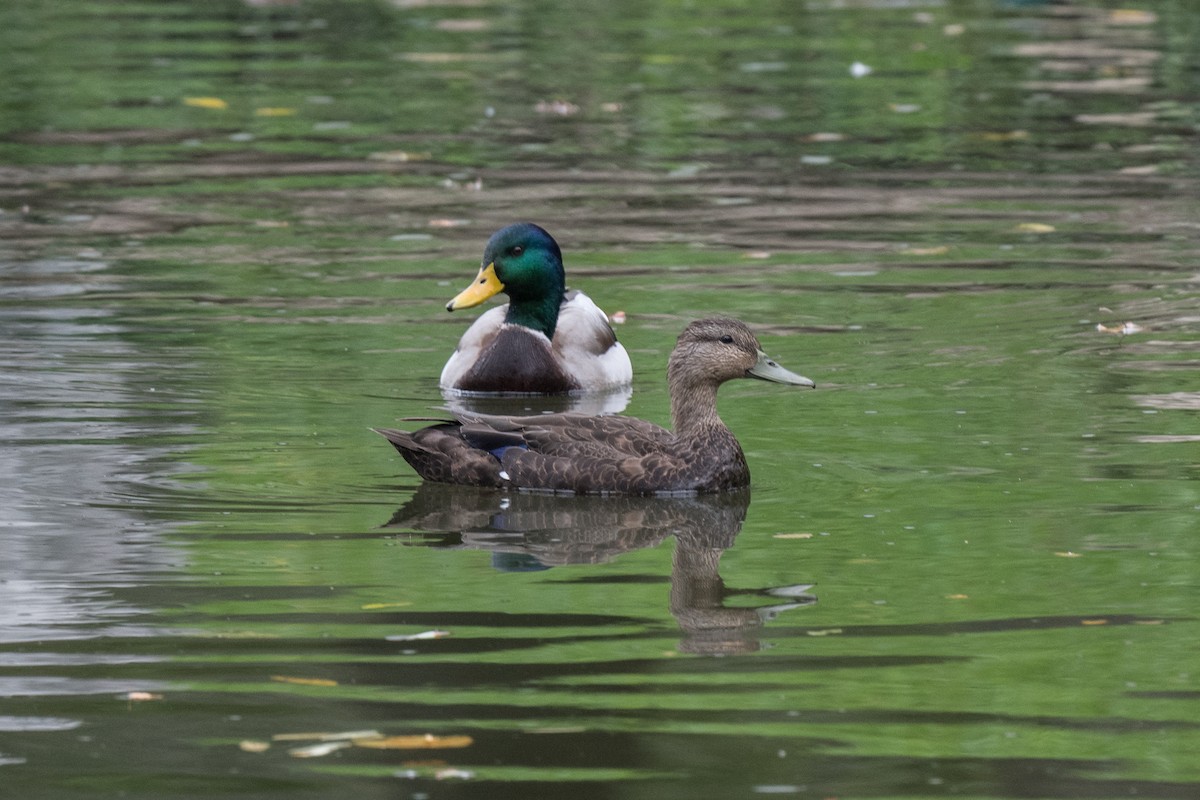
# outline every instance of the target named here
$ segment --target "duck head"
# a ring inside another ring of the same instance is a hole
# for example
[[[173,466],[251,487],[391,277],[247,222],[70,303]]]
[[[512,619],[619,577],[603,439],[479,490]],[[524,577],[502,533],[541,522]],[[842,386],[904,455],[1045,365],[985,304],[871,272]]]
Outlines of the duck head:
[[[474,281],[447,304],[448,311],[471,308],[502,292],[510,298],[506,321],[539,331],[549,338],[553,337],[565,287],[565,274],[559,245],[547,231],[533,223],[516,223],[493,233],[486,246],[479,274]]]
[[[726,318],[709,318],[690,323],[680,335],[668,364],[668,378],[672,387],[705,384],[715,387],[726,381],[739,378],[755,378],[773,382],[812,388],[816,386],[812,380],[785,369],[766,355],[753,332],[742,321]]]

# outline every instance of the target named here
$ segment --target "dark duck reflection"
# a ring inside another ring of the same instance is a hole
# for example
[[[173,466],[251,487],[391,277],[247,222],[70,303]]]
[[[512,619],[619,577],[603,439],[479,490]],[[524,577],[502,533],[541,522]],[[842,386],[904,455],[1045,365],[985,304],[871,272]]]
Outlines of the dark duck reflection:
[[[452,485],[425,483],[388,523],[389,527],[430,534],[424,541],[430,546],[485,550],[491,553],[494,567],[503,571],[525,571],[610,562],[626,552],[658,546],[671,536],[675,538],[668,605],[683,633],[679,651],[700,654],[726,654],[752,652],[760,648],[759,634],[764,624],[782,612],[816,603],[816,598],[807,592],[811,585],[796,585],[745,591],[727,589],[718,569],[723,552],[732,546],[742,527],[750,501],[750,491],[668,498],[569,496],[534,494],[500,494]],[[752,595],[771,599],[766,604],[725,606],[733,595]]]

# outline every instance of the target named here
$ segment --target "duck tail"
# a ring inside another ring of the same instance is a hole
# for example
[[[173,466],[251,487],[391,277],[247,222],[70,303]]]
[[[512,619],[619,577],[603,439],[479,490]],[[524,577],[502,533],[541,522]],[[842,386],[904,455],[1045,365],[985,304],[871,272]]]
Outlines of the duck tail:
[[[386,428],[371,429],[388,440],[416,472],[425,480],[463,485],[488,486],[503,486],[499,461],[490,453],[474,447],[462,437],[458,423],[443,423],[411,432]]]

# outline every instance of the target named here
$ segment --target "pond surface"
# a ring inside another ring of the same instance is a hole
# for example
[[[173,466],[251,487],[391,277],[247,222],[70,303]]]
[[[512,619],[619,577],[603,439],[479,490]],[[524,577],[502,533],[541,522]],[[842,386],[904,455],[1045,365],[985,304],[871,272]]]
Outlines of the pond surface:
[[[1200,446],[1200,183],[1197,179],[1200,6],[1190,2],[813,2],[748,7],[745,3],[331,2],[68,1],[8,4],[0,43],[0,429],[5,441],[0,492],[0,780],[16,798],[448,797],[1193,798],[1200,796]],[[752,322],[772,357],[817,381],[816,392],[742,381],[722,389],[721,414],[743,443],[754,477],[748,494],[673,500],[514,496],[422,484],[371,427],[438,413],[437,374],[474,312],[446,315],[443,304],[473,277],[488,234],[516,218],[541,222],[563,243],[570,282],[628,320],[617,328],[637,374],[627,413],[666,422],[665,357],[686,321],[720,312]]]

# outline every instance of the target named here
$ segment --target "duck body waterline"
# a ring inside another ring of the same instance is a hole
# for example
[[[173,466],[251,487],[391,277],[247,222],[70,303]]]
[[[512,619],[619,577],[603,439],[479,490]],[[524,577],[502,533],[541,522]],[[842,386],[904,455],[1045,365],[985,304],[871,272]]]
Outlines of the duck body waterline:
[[[738,320],[711,318],[689,324],[679,338],[668,365],[673,431],[637,418],[569,413],[519,417],[455,414],[455,419],[411,432],[377,428],[425,480],[477,486],[585,494],[616,494],[705,493],[737,489],[749,485],[750,474],[741,446],[716,413],[716,389],[726,380],[747,377],[812,388],[813,381],[784,369],[766,357],[750,329]]]
[[[473,307],[503,291],[510,302],[483,314],[469,327],[443,369],[439,383],[444,390],[467,393],[556,394],[608,391],[631,384],[632,368],[626,349],[619,343],[605,313],[581,291],[565,289],[565,276],[560,247],[547,231],[531,223],[519,223],[496,231],[486,246],[482,266],[475,281],[446,305],[450,311]]]

